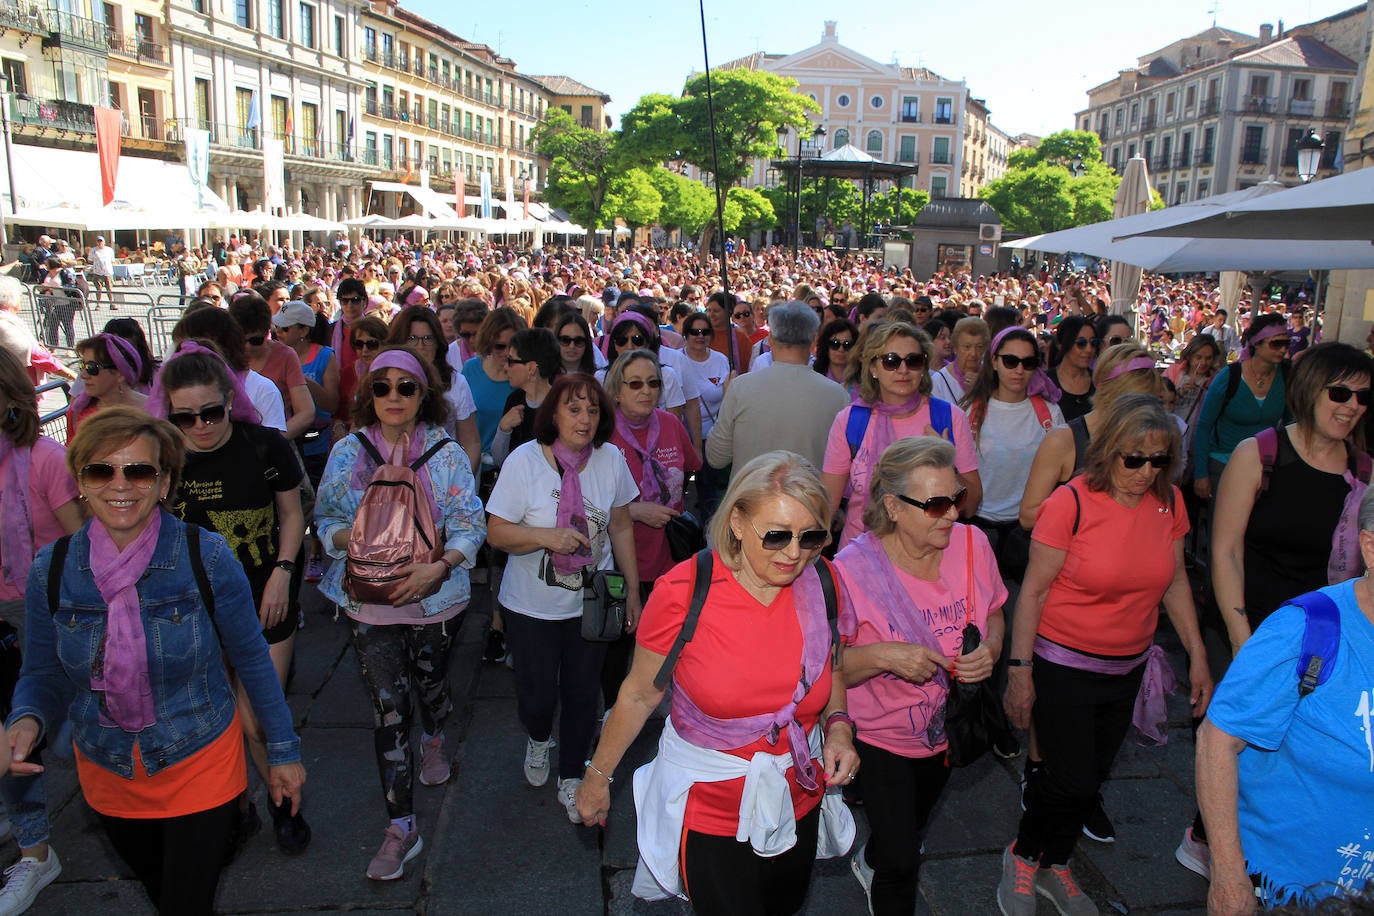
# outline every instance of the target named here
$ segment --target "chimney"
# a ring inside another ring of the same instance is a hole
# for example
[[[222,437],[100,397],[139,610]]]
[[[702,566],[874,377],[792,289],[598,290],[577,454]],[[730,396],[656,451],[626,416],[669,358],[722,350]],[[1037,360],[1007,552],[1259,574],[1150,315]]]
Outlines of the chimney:
[[[1273,25],[1269,23],[1260,24],[1259,35],[1259,40],[1261,45],[1265,45],[1269,43],[1273,40]]]
[[[832,42],[837,41],[837,22],[834,20],[828,20],[824,22],[824,31],[822,41],[828,41]]]

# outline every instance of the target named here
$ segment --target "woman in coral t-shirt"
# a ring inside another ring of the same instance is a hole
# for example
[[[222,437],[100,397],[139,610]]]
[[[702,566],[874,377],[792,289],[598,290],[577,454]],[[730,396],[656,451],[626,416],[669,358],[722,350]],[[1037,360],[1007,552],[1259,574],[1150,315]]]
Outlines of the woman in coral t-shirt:
[[[1148,698],[1160,698],[1163,652],[1152,646],[1161,601],[1189,656],[1190,696],[1195,717],[1204,714],[1213,687],[1183,561],[1182,540],[1189,528],[1178,489],[1170,483],[1169,467],[1180,459],[1178,424],[1152,395],[1129,394],[1114,401],[1089,445],[1085,473],[1054,492],[1042,505],[1033,533],[1030,561],[1014,615],[1005,707],[1015,727],[1034,725],[1044,770],[1027,785],[1017,839],[1006,849],[997,897],[1003,913],[1033,910],[1037,889],[1065,912],[1082,895],[1066,864],[1132,720],[1139,692],[1147,699],[1143,713],[1135,712],[1136,725],[1148,734],[1159,727]]]
[[[853,839],[853,824],[837,795],[825,796],[827,784],[848,785],[859,767],[842,677],[833,666],[822,571],[812,567],[830,536],[827,494],[814,468],[794,453],[777,451],[758,456],[739,470],[712,523],[711,583],[691,641],[677,646],[694,592],[697,560],[682,562],[659,579],[640,620],[634,662],[577,791],[577,810],[584,824],[603,824],[610,810],[610,781],[621,758],[663,696],[669,670],[674,684],[672,715],[663,732],[656,759],[636,775],[640,867],[632,893],[644,899],[687,898],[699,914],[793,913],[803,905],[815,859],[845,853]],[[675,656],[678,664],[664,671],[665,659]],[[735,838],[743,827],[749,840]]]

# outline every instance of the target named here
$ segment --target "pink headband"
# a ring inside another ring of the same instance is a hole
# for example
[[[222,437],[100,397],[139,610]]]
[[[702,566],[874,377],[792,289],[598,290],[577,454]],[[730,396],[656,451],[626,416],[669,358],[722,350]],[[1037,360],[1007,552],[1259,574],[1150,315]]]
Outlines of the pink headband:
[[[1242,361],[1254,355],[1256,345],[1266,339],[1291,333],[1285,323],[1275,323],[1255,333],[1243,349],[1240,357]]]
[[[374,373],[380,370],[388,368],[395,368],[408,373],[415,377],[420,386],[422,392],[428,392],[428,377],[422,365],[414,355],[402,349],[396,349],[387,351],[374,358],[369,367],[369,371]]]
[[[1102,382],[1110,381],[1130,372],[1144,370],[1154,370],[1155,362],[1153,358],[1147,357],[1136,357],[1116,366]]]
[[[1040,397],[1052,404],[1056,404],[1062,399],[1062,390],[1051,380],[1044,368],[1038,368],[1033,372],[1027,387],[1027,394]],[[1033,338],[1027,342],[1033,346],[1033,356],[1039,357],[1039,350],[1034,341],[1034,334],[1027,329],[1016,326],[1011,326],[998,333],[993,339],[984,358],[990,360],[994,359],[1002,342],[1013,332],[1020,330]]]

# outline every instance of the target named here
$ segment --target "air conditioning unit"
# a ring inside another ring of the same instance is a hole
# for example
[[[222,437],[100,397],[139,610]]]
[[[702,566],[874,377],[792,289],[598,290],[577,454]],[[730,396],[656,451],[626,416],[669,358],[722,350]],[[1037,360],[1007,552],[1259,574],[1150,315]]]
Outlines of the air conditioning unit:
[[[1002,228],[1000,224],[980,224],[979,229],[979,237],[980,241],[991,242],[1000,242],[1002,235]]]

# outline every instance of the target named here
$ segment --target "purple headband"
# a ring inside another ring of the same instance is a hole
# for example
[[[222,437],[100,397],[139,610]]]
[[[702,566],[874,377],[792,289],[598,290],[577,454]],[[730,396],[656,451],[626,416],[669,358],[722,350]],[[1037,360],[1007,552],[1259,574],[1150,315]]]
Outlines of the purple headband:
[[[1155,370],[1155,360],[1150,357],[1135,357],[1116,366],[1104,379],[1103,384],[1130,372],[1144,370]]]
[[[1291,333],[1285,323],[1275,323],[1255,333],[1248,343],[1242,349],[1239,359],[1243,361],[1254,355],[1256,344],[1273,337]]]
[[[397,349],[387,351],[374,358],[369,367],[369,372],[374,372],[387,368],[395,368],[408,373],[415,377],[423,394],[428,392],[428,377],[422,365],[415,356],[403,349]]]
[[[1056,404],[1062,399],[1062,391],[1050,378],[1043,368],[1038,367],[1032,374],[1027,387],[1027,395],[1037,396],[1052,404]],[[1012,332],[1020,330],[1034,338],[1031,332],[1018,326],[1012,326],[1001,331],[993,339],[987,351],[986,359],[994,359],[1001,344]],[[1032,338],[1031,343],[1035,356],[1039,357],[1039,350]]]
[[[104,341],[108,356],[121,376],[130,387],[136,387],[143,364],[133,344],[117,335],[108,332],[97,335],[92,340]],[[84,389],[73,401],[71,407],[73,416],[79,417],[95,399]]]
[[[616,328],[625,323],[634,323],[647,333],[646,344],[657,334],[657,330],[648,318],[634,311],[626,311],[617,317],[611,328],[610,332],[605,337],[603,344],[603,355],[609,356],[609,351]]]
[[[262,419],[246,390],[244,382],[247,372],[239,373],[233,369],[219,352],[203,345],[192,339],[182,341],[175,354],[164,363],[156,378],[145,407],[152,416],[167,419],[169,401],[163,382],[171,363],[183,356],[194,353],[206,353],[222,363],[228,372],[232,383],[232,401],[228,416],[233,421],[256,425],[260,424]]]

